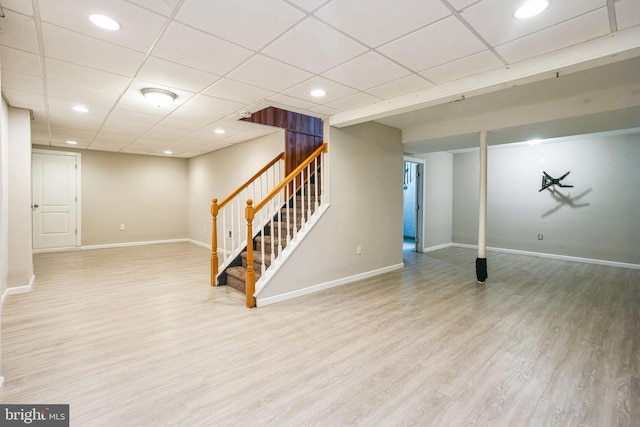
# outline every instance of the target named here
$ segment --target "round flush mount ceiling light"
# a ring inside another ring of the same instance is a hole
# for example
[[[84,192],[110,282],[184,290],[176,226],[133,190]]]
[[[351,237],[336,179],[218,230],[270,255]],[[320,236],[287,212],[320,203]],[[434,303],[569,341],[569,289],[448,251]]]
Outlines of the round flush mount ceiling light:
[[[105,15],[97,14],[89,15],[89,19],[92,23],[100,28],[111,31],[116,31],[120,29],[121,25],[115,20]]]
[[[310,92],[310,94],[311,96],[316,97],[322,97],[326,95],[326,91],[322,89],[315,89]]]
[[[514,14],[515,18],[520,19],[526,19],[537,15],[544,11],[549,5],[549,0],[529,0],[524,3],[516,10]]]
[[[157,107],[162,107],[166,106],[170,104],[176,99],[177,95],[174,93],[166,90],[154,88],[144,88],[140,91],[146,99],[153,105]]]

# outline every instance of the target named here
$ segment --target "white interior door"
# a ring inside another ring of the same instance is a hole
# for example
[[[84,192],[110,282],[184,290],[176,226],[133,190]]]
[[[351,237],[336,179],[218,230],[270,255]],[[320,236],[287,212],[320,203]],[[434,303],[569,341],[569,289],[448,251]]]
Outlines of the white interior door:
[[[33,237],[33,249],[71,247],[79,245],[78,208],[78,168],[79,156],[75,153],[43,153],[33,152],[32,157],[32,215]]]

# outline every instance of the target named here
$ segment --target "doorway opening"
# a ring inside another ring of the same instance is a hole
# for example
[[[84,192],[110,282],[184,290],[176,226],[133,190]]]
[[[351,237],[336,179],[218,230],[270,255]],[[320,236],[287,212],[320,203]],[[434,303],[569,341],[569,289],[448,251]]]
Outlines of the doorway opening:
[[[422,252],[422,240],[423,210],[422,206],[423,196],[423,185],[422,181],[424,161],[420,159],[415,159],[405,156],[404,161],[403,196],[403,251],[409,251]]]

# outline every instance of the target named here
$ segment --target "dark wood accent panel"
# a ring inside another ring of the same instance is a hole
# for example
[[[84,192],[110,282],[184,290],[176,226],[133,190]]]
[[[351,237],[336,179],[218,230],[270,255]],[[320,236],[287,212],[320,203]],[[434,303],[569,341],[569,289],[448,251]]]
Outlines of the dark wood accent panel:
[[[320,146],[323,142],[323,123],[322,119],[273,107],[269,107],[252,114],[251,118],[245,118],[240,120],[272,126],[279,127],[285,129],[285,168],[287,174],[292,171]]]

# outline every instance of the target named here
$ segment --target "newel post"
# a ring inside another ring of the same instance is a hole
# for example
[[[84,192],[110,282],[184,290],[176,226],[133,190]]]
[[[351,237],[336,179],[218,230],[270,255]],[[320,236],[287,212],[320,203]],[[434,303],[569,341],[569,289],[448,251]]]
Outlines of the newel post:
[[[256,306],[254,295],[255,291],[255,275],[253,259],[253,240],[252,224],[255,214],[255,210],[253,207],[253,203],[252,199],[248,199],[245,211],[245,217],[247,221],[247,268],[245,280],[246,288],[245,287],[246,299],[246,305],[248,308],[252,308]]]
[[[211,239],[212,243],[212,249],[210,265],[211,275],[211,286],[216,286],[216,279],[218,272],[217,240],[217,217],[219,209],[216,198],[213,198],[211,204],[212,226],[212,235]]]

